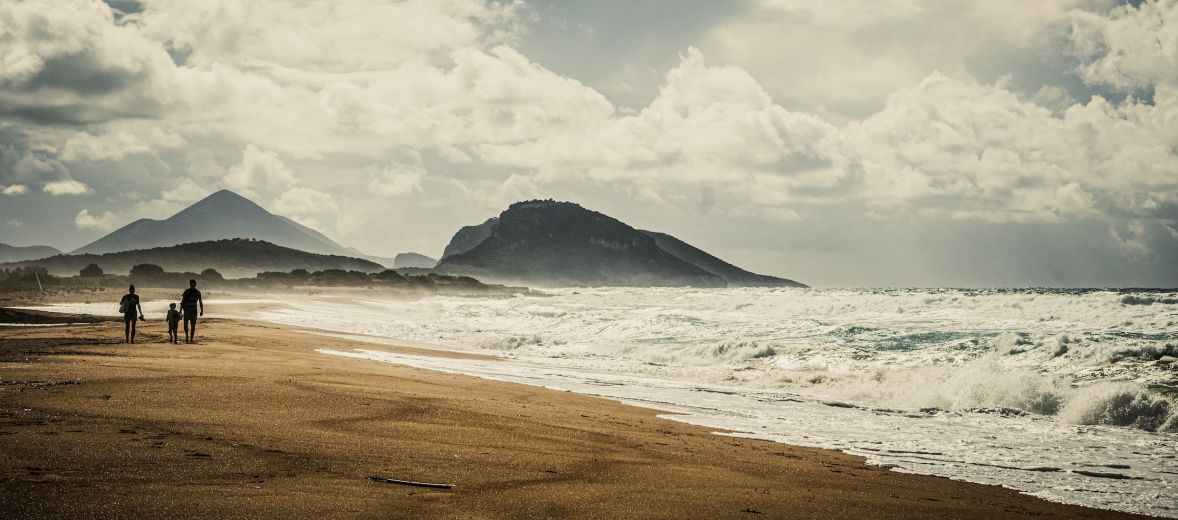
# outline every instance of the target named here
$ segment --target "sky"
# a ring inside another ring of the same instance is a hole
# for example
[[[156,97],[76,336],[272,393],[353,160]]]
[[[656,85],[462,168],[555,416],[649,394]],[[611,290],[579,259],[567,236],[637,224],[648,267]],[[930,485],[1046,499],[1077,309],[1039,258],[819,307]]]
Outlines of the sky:
[[[467,1],[0,0],[0,242],[74,249],[138,218],[163,218],[223,187],[372,255],[413,251],[437,257],[458,227],[482,222],[516,201],[534,198],[570,200],[644,229],[667,232],[747,269],[823,286],[1178,286],[1178,1],[1048,0],[791,0]]]

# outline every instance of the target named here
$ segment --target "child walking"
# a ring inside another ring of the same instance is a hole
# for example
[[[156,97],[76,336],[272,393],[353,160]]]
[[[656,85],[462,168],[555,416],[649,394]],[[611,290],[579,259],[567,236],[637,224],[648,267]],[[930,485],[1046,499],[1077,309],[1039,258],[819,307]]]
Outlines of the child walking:
[[[166,319],[168,327],[170,341],[174,344],[180,343],[178,337],[178,327],[182,314],[175,308],[177,307],[176,303],[170,303]]]

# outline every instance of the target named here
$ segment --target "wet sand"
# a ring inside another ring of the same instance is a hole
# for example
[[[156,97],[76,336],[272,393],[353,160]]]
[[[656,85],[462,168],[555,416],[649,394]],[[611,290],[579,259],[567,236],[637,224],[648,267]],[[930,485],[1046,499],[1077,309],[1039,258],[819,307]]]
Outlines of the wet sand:
[[[0,518],[996,518],[1139,518],[1134,516],[1051,503],[1001,488],[893,472],[864,464],[861,458],[831,451],[720,436],[707,429],[659,419],[654,411],[587,396],[315,353],[314,348],[390,350],[422,355],[466,356],[419,349],[405,349],[290,331],[259,323],[204,320],[198,345],[170,345],[162,321],[143,324],[138,345],[122,345],[122,323],[0,328]],[[367,476],[450,484],[452,489],[435,489],[372,481]]]

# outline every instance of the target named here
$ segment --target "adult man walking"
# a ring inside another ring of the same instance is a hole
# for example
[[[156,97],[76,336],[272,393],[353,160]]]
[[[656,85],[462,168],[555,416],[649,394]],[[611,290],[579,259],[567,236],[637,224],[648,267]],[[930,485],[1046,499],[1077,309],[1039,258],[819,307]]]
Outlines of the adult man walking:
[[[120,311],[123,315],[125,327],[125,343],[134,343],[136,332],[136,316],[138,316],[138,320],[145,320],[140,303],[140,297],[136,292],[135,285],[129,285],[129,292],[120,299]]]
[[[196,280],[189,280],[189,288],[183,292],[181,299],[181,307],[183,311],[184,329],[186,337],[186,343],[193,343],[195,338],[197,318],[198,316],[203,316],[203,301],[200,291],[196,289]]]

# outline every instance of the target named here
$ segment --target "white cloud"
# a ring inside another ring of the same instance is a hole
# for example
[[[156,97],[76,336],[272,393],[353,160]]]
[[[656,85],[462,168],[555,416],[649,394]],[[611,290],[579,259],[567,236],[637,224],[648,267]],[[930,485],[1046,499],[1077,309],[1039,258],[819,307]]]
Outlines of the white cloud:
[[[284,193],[274,201],[272,208],[276,213],[286,216],[305,226],[322,231],[321,221],[334,221],[337,229],[341,226],[340,220],[341,214],[340,205],[333,196],[317,190],[305,187],[294,187]]]
[[[0,191],[3,195],[7,195],[12,196],[24,194],[28,192],[28,186],[19,184],[4,186]]]
[[[483,159],[508,166],[536,169],[542,183],[586,177],[600,183],[632,182],[638,197],[648,200],[664,200],[663,193],[684,190],[695,192],[705,185],[757,204],[776,205],[792,201],[790,193],[792,189],[831,186],[845,175],[845,155],[841,150],[837,128],[815,117],[778,107],[754,78],[740,68],[707,66],[700,51],[691,48],[668,74],[656,100],[637,114],[589,119],[579,128],[544,135],[533,141],[500,145],[484,145],[477,148]],[[753,188],[757,184],[772,184],[774,191]]]
[[[1136,6],[1124,5],[1113,10],[1109,16],[1081,11],[1071,13],[1071,42],[1075,53],[1085,62],[1080,68],[1083,79],[1090,83],[1110,86],[1122,91],[1132,92],[1160,85],[1178,86],[1178,1],[1172,0],[1143,1]]]
[[[250,143],[244,149],[241,162],[231,167],[223,180],[228,187],[249,196],[272,195],[280,193],[288,189],[296,183],[295,175],[279,158],[277,153],[261,149]]]
[[[1032,62],[1058,50],[1058,37],[1066,34],[1072,10],[1084,8],[1099,12],[1107,10],[1114,2],[1107,0],[1053,0],[1030,2],[1019,0],[851,0],[828,2],[805,0],[749,0],[741,12],[710,30],[698,45],[713,59],[742,66],[761,80],[777,99],[792,107],[798,106],[846,121],[879,110],[892,92],[915,84],[935,70],[953,79],[990,81],[993,69],[1022,73],[1028,77],[1046,74],[1047,64]]]
[[[133,154],[153,152],[160,149],[179,148],[185,144],[185,140],[172,130],[156,123],[149,123],[142,121],[125,122],[119,121],[101,125],[93,132],[78,132],[66,138],[58,157],[65,162],[88,161],[116,161]]]
[[[51,156],[52,148],[36,143],[20,143],[28,148],[20,150],[13,146],[6,146],[0,142],[0,181],[8,185],[19,185],[42,184],[46,182],[64,179],[68,179],[70,175],[69,169],[60,161]]]
[[[17,228],[23,227],[24,223],[22,220],[13,218],[6,221],[6,225],[10,227]]]
[[[194,178],[207,179],[218,179],[222,177],[227,173],[225,168],[220,165],[214,156],[212,151],[206,148],[188,150],[185,154],[185,162],[188,173]]]
[[[375,160],[406,148],[423,150],[436,149],[445,156],[462,160],[462,156],[453,152],[475,145],[532,140],[544,134],[612,114],[614,108],[603,96],[578,82],[560,76],[533,63],[510,47],[500,46],[489,49],[465,48],[452,51],[442,65],[420,60],[407,61],[391,69],[358,76],[326,77],[313,72],[312,90],[287,77],[282,86],[268,78],[265,83],[272,91],[253,99],[233,94],[228,105],[244,107],[224,117],[234,121],[230,131],[252,136],[257,145],[295,158],[318,158],[325,154],[344,153],[368,156]]]
[[[1133,102],[1115,105],[1101,98],[1067,108],[1060,116],[1020,98],[998,85],[984,85],[933,75],[917,86],[894,94],[885,109],[848,128],[849,142],[862,161],[862,185],[857,193],[879,209],[888,208],[962,219],[995,221],[1050,222],[1081,218],[1115,218],[1116,214],[1137,204],[1118,204],[1119,199],[1144,202],[1156,193],[1173,193],[1176,180],[1168,173],[1178,161],[1173,144],[1178,134],[1164,123],[1177,106],[1175,97],[1160,93],[1154,106]]]
[[[62,180],[46,183],[43,188],[43,191],[51,195],[83,195],[91,192],[90,188],[83,183],[75,180]]]
[[[902,216],[984,222],[1055,223],[1098,218],[1116,226],[1119,212],[1134,211],[1143,216],[1156,211],[1142,205],[1157,193],[1174,193],[1178,131],[1165,123],[1176,108],[1175,96],[1160,90],[1153,105],[1129,101],[1116,105],[1102,98],[1053,110],[1024,99],[1001,83],[989,84],[954,79],[935,72],[916,85],[894,93],[884,108],[865,119],[839,128],[813,116],[778,106],[754,77],[738,67],[706,65],[701,52],[692,49],[668,75],[656,99],[639,113],[590,119],[579,129],[551,133],[531,141],[475,147],[483,161],[537,172],[528,181],[541,187],[588,180],[628,189],[629,196],[670,208],[683,205],[700,188],[733,204],[718,204],[722,214],[794,221],[821,214],[826,205],[856,204],[872,219]]]
[[[118,218],[108,210],[99,215],[92,215],[88,209],[82,209],[76,216],[74,220],[75,226],[80,229],[89,229],[103,231],[110,231],[117,227]]]
[[[1145,224],[1140,221],[1131,221],[1123,226],[1118,226],[1110,228],[1109,235],[1112,240],[1129,256],[1140,258],[1148,258],[1153,253],[1148,240],[1149,232]]]
[[[399,165],[395,167],[386,167],[384,171],[374,176],[367,187],[375,194],[384,197],[396,197],[408,195],[415,192],[420,191],[422,182],[427,172],[419,167],[407,167]]]
[[[175,70],[165,50],[142,37],[135,26],[116,24],[110,8],[102,2],[79,0],[10,1],[0,4],[0,34],[4,35],[0,53],[0,101],[0,113],[12,113],[47,122],[96,122],[118,117],[146,115],[160,110],[170,99],[170,85]]]
[[[120,209],[118,213],[124,220],[132,220],[136,218],[165,218],[169,217],[190,204],[205,197],[214,191],[214,188],[206,183],[200,183],[189,177],[180,177],[171,180],[168,184],[172,187],[161,192],[158,197],[150,197],[137,200],[131,208]]]
[[[162,192],[161,197],[164,201],[186,204],[202,199],[213,192],[213,189],[206,185],[198,184],[194,179],[185,177],[180,179],[174,188]]]
[[[399,2],[375,2],[359,0],[314,0],[297,3],[224,1],[191,2],[180,0],[149,2],[144,13],[135,17],[150,37],[191,52],[187,62],[198,67],[219,63],[236,63],[252,66],[274,65],[302,70],[354,72],[387,69],[420,57],[443,58],[453,49],[509,42],[523,29],[525,7],[522,2],[491,2],[456,0],[410,0]]]
[[[275,200],[273,208],[276,212],[286,215],[331,214],[339,213],[339,206],[333,197],[320,191],[304,187],[296,187],[287,191]]]

